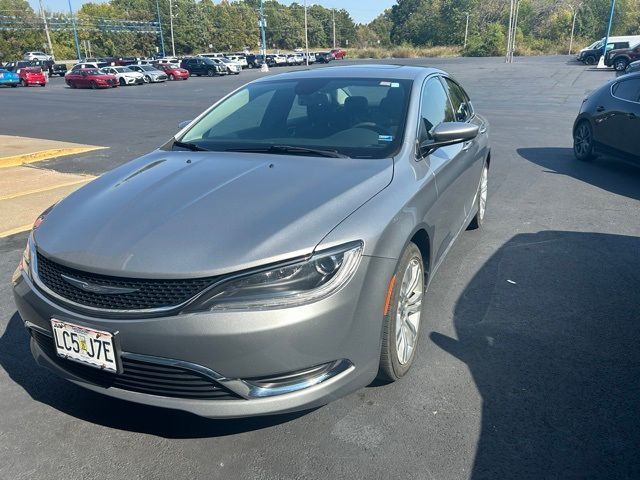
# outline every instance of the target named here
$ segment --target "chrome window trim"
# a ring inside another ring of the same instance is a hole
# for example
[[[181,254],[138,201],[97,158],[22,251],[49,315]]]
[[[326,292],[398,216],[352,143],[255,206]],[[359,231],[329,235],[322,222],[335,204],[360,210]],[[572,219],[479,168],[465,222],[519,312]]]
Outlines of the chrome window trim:
[[[640,100],[636,101],[626,99],[619,97],[614,94],[614,87],[618,86],[621,83],[627,81],[638,80],[640,83],[640,79],[634,78],[626,78],[628,79],[623,79],[617,80],[611,84],[609,91],[610,95],[615,99],[634,104],[635,105],[640,104]],[[640,87],[639,89],[639,96],[640,94]]]

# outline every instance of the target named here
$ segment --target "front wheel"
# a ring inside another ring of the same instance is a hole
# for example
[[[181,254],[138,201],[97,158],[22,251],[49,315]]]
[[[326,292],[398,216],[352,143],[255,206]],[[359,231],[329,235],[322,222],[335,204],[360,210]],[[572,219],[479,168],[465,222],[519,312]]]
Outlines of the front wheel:
[[[175,80],[175,76],[173,74],[169,74],[168,77],[169,81],[173,81]]]
[[[410,242],[405,248],[399,260],[394,274],[390,282],[387,295],[387,300],[384,306],[384,319],[382,345],[379,369],[379,378],[394,381],[404,376],[409,370],[415,358],[419,339],[422,310],[422,302],[425,286],[425,271],[421,252],[415,244]]]
[[[90,84],[90,88],[95,90],[96,89],[98,88],[97,83],[95,81],[91,81]]]
[[[590,55],[591,56],[587,56],[584,60],[584,63],[587,65],[593,65],[597,62],[596,61],[595,57]]]
[[[150,83],[151,81],[151,80],[150,76],[146,75],[145,75],[143,79],[144,83]]]
[[[485,218],[488,188],[488,164],[485,163],[482,171],[479,185],[476,197],[476,204],[477,212],[469,225],[469,229],[476,229],[482,227]]]
[[[627,60],[623,58],[622,58],[614,60],[614,65],[613,65],[615,70],[619,72],[624,71],[626,68],[628,64]]]
[[[119,81],[120,86],[125,86],[126,84],[126,80],[125,82],[124,78],[120,78]]]
[[[574,143],[573,148],[575,157],[579,160],[584,161],[590,161],[595,157],[594,152],[593,130],[589,122],[584,120],[578,124],[573,134]]]
[[[25,81],[27,80],[22,79],[20,82],[22,87],[27,87],[28,85],[29,84]]]
[[[214,70],[210,69],[207,72],[207,76],[209,77],[213,77],[215,74]]]

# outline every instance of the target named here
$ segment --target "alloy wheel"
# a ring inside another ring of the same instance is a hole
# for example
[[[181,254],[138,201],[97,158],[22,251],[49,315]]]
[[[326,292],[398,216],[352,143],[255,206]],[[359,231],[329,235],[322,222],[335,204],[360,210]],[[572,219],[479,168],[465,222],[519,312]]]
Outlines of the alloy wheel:
[[[420,259],[414,256],[409,262],[403,275],[399,298],[395,325],[396,351],[398,360],[401,365],[407,364],[411,359],[414,351],[416,347],[421,316],[421,310],[424,287],[424,276]]]
[[[144,79],[144,83],[150,83],[151,80],[149,76],[147,75],[145,75],[143,81]]]
[[[581,159],[586,158],[591,154],[592,146],[592,133],[590,128],[587,122],[582,122],[577,128],[574,134],[574,151],[577,157]]]

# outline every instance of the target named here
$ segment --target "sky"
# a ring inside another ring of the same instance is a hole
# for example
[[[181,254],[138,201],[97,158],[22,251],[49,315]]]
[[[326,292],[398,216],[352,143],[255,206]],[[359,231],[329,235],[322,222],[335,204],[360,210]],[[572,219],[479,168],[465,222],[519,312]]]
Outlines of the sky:
[[[395,0],[308,0],[308,4],[319,4],[327,8],[347,9],[356,23],[368,23],[385,10],[395,3]],[[45,9],[50,10],[59,11],[68,10],[68,0],[44,0]],[[74,11],[81,5],[89,0],[71,0]],[[28,0],[34,10],[38,10],[38,0]],[[281,3],[290,4],[294,0],[279,0]],[[302,4],[304,0],[297,0],[297,2]],[[103,0],[92,0],[96,3]],[[214,0],[214,3],[219,3],[219,0]]]

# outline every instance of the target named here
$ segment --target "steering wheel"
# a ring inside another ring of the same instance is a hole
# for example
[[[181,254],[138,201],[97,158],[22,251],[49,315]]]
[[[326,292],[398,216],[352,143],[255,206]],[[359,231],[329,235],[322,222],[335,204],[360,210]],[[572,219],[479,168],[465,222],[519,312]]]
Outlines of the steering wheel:
[[[361,122],[351,127],[352,128],[364,128],[375,131],[377,133],[386,135],[391,134],[391,131],[387,128],[377,124],[373,122]]]

